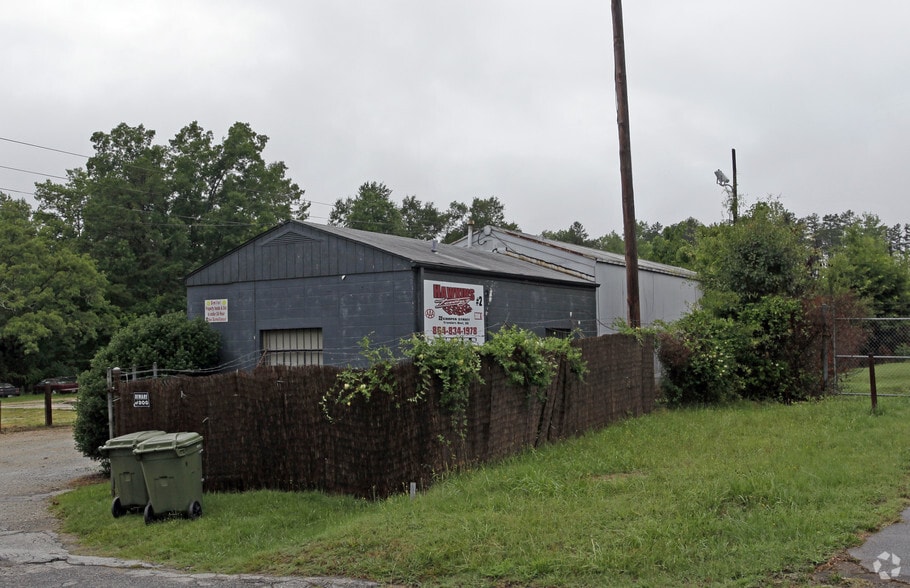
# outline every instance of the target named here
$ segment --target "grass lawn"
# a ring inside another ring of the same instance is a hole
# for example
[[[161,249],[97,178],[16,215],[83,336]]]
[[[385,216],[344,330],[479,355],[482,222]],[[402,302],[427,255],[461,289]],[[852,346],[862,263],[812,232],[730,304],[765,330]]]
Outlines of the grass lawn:
[[[910,396],[910,361],[903,360],[889,363],[880,363],[875,366],[876,388],[877,394],[898,394]],[[839,387],[840,392],[870,394],[870,381],[868,367],[853,370],[840,378]]]
[[[78,535],[87,552],[151,561],[186,570],[359,577],[395,584],[443,586],[673,586],[800,584],[816,566],[845,548],[859,543],[861,535],[897,518],[910,499],[910,399],[887,399],[872,415],[864,398],[841,397],[794,405],[740,403],[724,407],[661,411],[590,434],[444,479],[414,500],[405,495],[378,502],[310,493],[255,492],[205,495],[203,516],[195,522],[177,519],[146,526],[140,515],[111,518],[109,484],[81,487],[55,499],[66,532]]]
[[[32,394],[0,399],[0,430],[9,431],[37,428],[45,426],[44,393],[40,394]],[[76,411],[69,408],[65,409],[52,407],[52,417],[54,425],[72,425],[76,419]],[[76,398],[76,394],[68,394],[64,395],[52,395],[53,404],[66,404],[71,407]],[[27,408],[23,405],[33,406]]]

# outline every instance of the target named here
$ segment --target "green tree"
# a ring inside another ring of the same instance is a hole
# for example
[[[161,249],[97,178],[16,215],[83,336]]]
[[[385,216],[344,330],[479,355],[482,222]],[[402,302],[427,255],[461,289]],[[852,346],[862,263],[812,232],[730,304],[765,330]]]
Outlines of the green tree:
[[[215,142],[211,131],[204,131],[196,121],[179,131],[169,144],[168,169],[173,191],[172,214],[181,220],[188,230],[180,241],[187,248],[185,258],[192,269],[235,247],[284,220],[306,218],[310,204],[302,200],[304,193],[297,184],[286,177],[287,168],[283,162],[267,163],[262,156],[269,137],[254,132],[249,124],[238,122],[232,125],[221,143]]]
[[[87,365],[88,352],[111,331],[115,323],[111,308],[104,297],[107,282],[89,257],[72,251],[66,243],[50,238],[32,218],[30,206],[23,200],[13,200],[0,192],[0,377],[18,384],[30,384],[48,375],[73,374]]]
[[[403,201],[400,209],[404,226],[404,235],[411,238],[426,240],[438,239],[445,234],[451,224],[450,214],[441,211],[432,203],[423,203],[414,196],[406,196]]]
[[[189,371],[214,367],[218,363],[219,334],[201,318],[187,320],[184,312],[175,312],[159,317],[148,315],[137,318],[114,334],[108,345],[100,350],[92,360],[90,369],[79,375],[79,399],[74,434],[77,448],[86,456],[97,460],[103,458],[97,449],[105,443],[109,436],[106,394],[107,370],[114,367],[128,369],[133,366],[149,369],[154,363],[162,371],[176,370]]]
[[[369,182],[361,185],[356,196],[336,200],[329,218],[330,224],[339,226],[386,234],[404,236],[406,231],[401,211],[391,198],[392,190],[384,184],[375,182]]]
[[[638,220],[636,225],[637,245],[639,258],[670,265],[691,268],[693,264],[693,252],[696,233],[703,225],[692,217],[670,226],[664,227],[659,223],[650,224],[645,221]],[[621,255],[625,255],[625,242],[624,237],[615,231],[611,232],[595,239],[589,239],[586,246]]]
[[[495,195],[488,198],[475,197],[470,206],[457,202],[452,202],[448,212],[451,222],[451,227],[445,236],[444,242],[451,243],[467,235],[469,220],[477,230],[487,225],[512,230],[521,230],[517,224],[505,220],[505,206]]]
[[[595,238],[592,244],[593,247],[601,250],[622,255],[625,253],[625,241],[623,236],[619,234],[615,230],[596,239]],[[641,257],[641,253],[639,253],[639,257]]]
[[[694,261],[695,268],[705,289],[734,295],[745,302],[755,302],[765,296],[777,294],[795,296],[803,294],[812,284],[809,263],[810,250],[803,236],[802,228],[792,215],[777,202],[757,202],[736,225],[721,224],[706,228],[699,234]]]
[[[831,255],[823,278],[828,291],[833,293],[851,291],[869,306],[877,317],[907,316],[910,311],[910,259],[892,249],[887,229],[879,223],[877,217],[866,216],[846,229],[842,244]]]
[[[222,144],[215,144],[211,135],[193,123],[182,129],[168,146],[154,144],[155,131],[122,123],[109,132],[92,134],[95,155],[88,159],[85,169],[68,170],[68,181],[62,185],[48,181],[35,187],[39,205],[36,217],[57,239],[73,241],[77,250],[90,255],[109,280],[108,299],[126,315],[160,313],[185,308],[183,278],[191,269],[228,250],[281,220],[294,216],[305,217],[307,205],[301,202],[303,192],[284,176],[286,169],[283,163],[267,164],[260,157],[268,138],[254,133],[247,124],[235,123]]]
[[[691,216],[685,220],[665,227],[650,240],[650,261],[686,268],[692,268],[694,261],[694,248],[698,231],[703,227],[702,223]]]
[[[584,226],[578,221],[574,221],[567,229],[552,231],[545,230],[540,234],[543,238],[577,245],[590,247],[594,245],[594,241],[590,238]]]
[[[848,227],[857,223],[860,219],[853,211],[849,210],[843,213],[827,214],[820,217],[816,214],[810,215],[801,220],[806,230],[806,235],[817,252],[817,256],[821,259],[827,259],[836,250],[841,247]]]

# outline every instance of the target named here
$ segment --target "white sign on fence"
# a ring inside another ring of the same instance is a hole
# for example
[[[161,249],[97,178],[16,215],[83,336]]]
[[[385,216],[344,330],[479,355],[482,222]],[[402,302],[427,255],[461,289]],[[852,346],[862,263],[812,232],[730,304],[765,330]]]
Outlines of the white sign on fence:
[[[468,340],[474,343],[483,344],[485,339],[484,294],[482,285],[424,280],[424,333],[429,340],[438,337],[449,339],[458,338]]]
[[[133,392],[133,408],[150,408],[150,403],[149,392]]]
[[[205,300],[204,318],[208,322],[228,322],[228,299],[213,299],[211,300]]]

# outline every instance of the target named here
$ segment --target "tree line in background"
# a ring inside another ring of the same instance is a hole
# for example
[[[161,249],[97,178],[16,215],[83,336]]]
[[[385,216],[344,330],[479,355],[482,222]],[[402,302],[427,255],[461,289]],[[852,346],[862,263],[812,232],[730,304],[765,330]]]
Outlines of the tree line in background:
[[[505,205],[496,197],[483,198],[475,197],[469,205],[456,201],[451,203],[447,210],[441,211],[431,202],[423,203],[413,195],[404,197],[400,206],[392,200],[392,190],[382,183],[368,182],[360,186],[355,196],[336,200],[329,217],[330,224],[345,227],[430,241],[435,240],[450,244],[467,235],[469,223],[477,227],[489,225],[518,231],[518,225],[505,219]]]
[[[120,327],[139,317],[185,311],[185,275],[285,219],[307,219],[310,205],[282,162],[267,163],[262,155],[269,139],[236,122],[220,142],[193,121],[165,144],[155,144],[155,131],[123,124],[90,137],[95,151],[83,168],[68,170],[66,182],[46,181],[36,185],[37,210],[0,193],[0,378],[27,385],[48,376],[82,372]],[[768,325],[798,324],[794,301],[799,301],[803,319],[810,310],[807,300],[848,296],[874,316],[910,315],[908,256],[910,252],[910,224],[887,227],[875,215],[848,212],[798,218],[774,200],[759,202],[735,223],[725,222],[707,226],[692,217],[669,226],[638,221],[638,250],[642,259],[694,269],[706,291],[703,304],[679,324],[665,330],[665,350],[677,336],[677,358],[700,356],[694,342],[712,333],[727,341],[727,355],[755,373],[777,374],[783,364],[774,351],[788,348],[769,334]],[[390,188],[376,181],[363,183],[354,195],[337,199],[327,220],[334,225],[449,243],[465,235],[469,224],[519,230],[507,217],[504,204],[495,196],[451,203],[445,211],[410,194],[397,203]],[[543,237],[623,254],[623,238],[615,232],[593,239],[579,221],[566,228],[542,231]],[[763,352],[763,362],[731,352],[737,336]],[[749,324],[752,332],[729,332],[727,324]],[[731,389],[744,391],[749,387],[740,380]],[[683,372],[698,366],[677,364]],[[714,362],[715,374],[727,373]]]

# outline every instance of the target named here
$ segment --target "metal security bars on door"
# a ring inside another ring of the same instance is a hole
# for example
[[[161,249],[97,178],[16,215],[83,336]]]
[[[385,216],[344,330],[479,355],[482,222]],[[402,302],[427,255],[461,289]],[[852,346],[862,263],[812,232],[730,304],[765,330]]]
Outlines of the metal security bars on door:
[[[910,318],[835,318],[833,327],[832,340],[834,360],[834,370],[837,375],[837,389],[839,393],[867,395],[875,391],[878,396],[887,395],[910,396]]]

